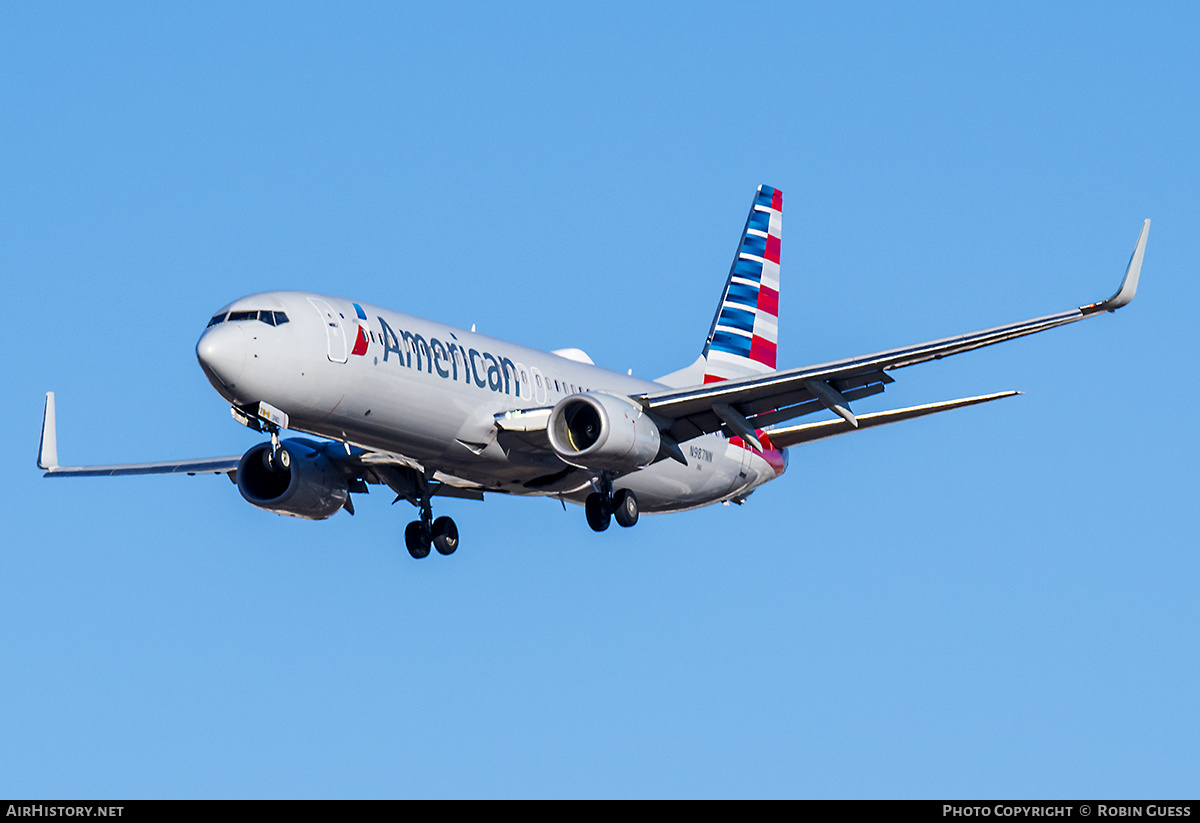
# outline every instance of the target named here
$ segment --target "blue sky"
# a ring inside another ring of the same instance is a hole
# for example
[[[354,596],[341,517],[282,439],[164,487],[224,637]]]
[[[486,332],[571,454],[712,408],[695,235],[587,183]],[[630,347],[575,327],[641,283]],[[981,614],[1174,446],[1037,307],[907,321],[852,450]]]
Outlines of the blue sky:
[[[1192,4],[861,4],[847,11],[822,4],[607,4],[580,11],[554,5],[208,4],[7,4],[0,13],[0,257],[10,315],[3,327],[4,536],[0,565],[0,796],[93,797],[484,796],[1195,797],[1200,771],[1196,347],[1200,16]],[[579,509],[541,500],[446,501],[464,541],[456,556],[412,562],[401,537],[412,510],[376,490],[349,515],[309,524],[254,510],[223,477],[43,481],[33,466],[44,391],[56,390],[63,463],[117,462],[238,453],[254,443],[199,372],[193,346],[211,312],[240,295],[280,287],[342,294],[543,348],[582,347],[599,363],[652,378],[691,362],[701,346],[755,185],[784,189],[780,364],[792,367],[983,328],[1100,300],[1115,291],[1143,218],[1154,219],[1138,300],[1116,315],[900,372],[886,394],[855,405],[867,411],[1013,388],[1026,396],[794,449],[788,474],[740,507],[716,507],[591,534]]]

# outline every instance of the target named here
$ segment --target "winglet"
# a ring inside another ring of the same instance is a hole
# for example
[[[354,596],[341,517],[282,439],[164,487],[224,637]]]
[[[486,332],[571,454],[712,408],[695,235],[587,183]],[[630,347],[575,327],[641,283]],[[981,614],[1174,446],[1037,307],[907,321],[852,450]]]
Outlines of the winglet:
[[[55,396],[53,392],[47,392],[45,402],[43,421],[37,461],[38,468],[48,471],[52,471],[58,467],[55,412]]]
[[[1151,220],[1145,219],[1138,241],[1130,260],[1123,280],[1117,292],[1107,300],[1085,306],[1080,309],[1085,316],[1102,311],[1107,311],[1111,312],[1129,303],[1135,297]]]

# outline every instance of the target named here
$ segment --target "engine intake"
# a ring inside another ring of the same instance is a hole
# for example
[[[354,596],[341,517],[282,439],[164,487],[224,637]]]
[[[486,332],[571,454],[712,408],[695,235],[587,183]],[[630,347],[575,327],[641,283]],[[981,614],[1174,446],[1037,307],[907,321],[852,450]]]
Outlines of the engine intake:
[[[271,446],[268,442],[254,446],[243,455],[237,467],[237,486],[244,499],[255,506],[278,514],[313,520],[328,519],[345,505],[349,495],[346,477],[323,452],[320,444],[300,439],[290,439],[282,442],[281,447],[287,454],[274,461],[269,461]]]
[[[552,410],[548,421],[547,432],[551,445],[560,458],[571,465],[590,470],[628,471],[648,465],[657,457],[660,446],[660,435],[657,427],[637,404],[625,397],[602,393],[580,393],[563,398]]]

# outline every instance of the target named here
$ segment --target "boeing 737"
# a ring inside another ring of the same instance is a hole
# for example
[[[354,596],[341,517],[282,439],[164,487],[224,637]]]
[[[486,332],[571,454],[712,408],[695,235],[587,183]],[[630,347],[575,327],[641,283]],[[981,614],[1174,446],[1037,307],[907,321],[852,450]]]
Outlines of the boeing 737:
[[[692,365],[652,381],[601,368],[578,348],[543,352],[347,298],[292,291],[264,292],[236,300],[212,315],[195,348],[201,369],[238,422],[270,436],[240,456],[155,463],[76,467],[58,465],[54,393],[47,393],[37,465],[50,477],[183,473],[227,473],[248,503],[273,513],[316,520],[354,509],[352,496],[381,484],[417,507],[420,515],[405,528],[406,549],[415,558],[455,552],[460,537],[453,519],[433,516],[433,499],[440,496],[482,500],[486,493],[549,497],[582,505],[592,530],[634,526],[641,513],[676,512],[728,501],[742,504],[757,487],[784,474],[790,446],[1008,397],[1011,391],[856,415],[850,402],[885,391],[896,369],[999,343],[1116,310],[1135,296],[1150,224],[1146,219],[1119,288],[1109,299],[1050,315],[950,338],[799,368],[777,370],[782,191],[765,186],[758,187],[701,353]],[[788,422],[826,409],[832,418],[803,424]],[[285,430],[320,438],[280,437]]]

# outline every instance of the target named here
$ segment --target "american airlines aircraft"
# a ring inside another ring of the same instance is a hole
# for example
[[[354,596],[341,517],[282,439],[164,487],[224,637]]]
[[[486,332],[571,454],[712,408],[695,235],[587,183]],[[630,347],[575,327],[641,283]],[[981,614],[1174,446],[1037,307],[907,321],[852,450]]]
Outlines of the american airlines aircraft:
[[[351,495],[384,484],[420,511],[404,532],[407,549],[414,558],[455,552],[459,537],[453,519],[433,516],[433,498],[441,496],[482,500],[486,493],[550,497],[583,505],[590,528],[603,532],[614,517],[622,527],[634,526],[640,513],[676,512],[727,501],[741,504],[759,486],[785,473],[789,446],[1012,396],[1014,390],[868,414],[854,414],[850,402],[884,391],[896,369],[1005,341],[1119,309],[1136,293],[1150,222],[1145,221],[1119,290],[1105,301],[983,331],[801,368],[776,370],[782,202],[781,190],[758,187],[700,357],[690,366],[651,381],[600,368],[578,348],[544,352],[346,298],[291,291],[266,292],[239,299],[214,314],[195,347],[200,366],[217,392],[230,403],[233,419],[271,437],[239,456],[143,464],[73,467],[58,465],[54,393],[47,393],[37,465],[50,477],[178,473],[228,473],[247,502],[268,511],[317,521],[354,508]],[[833,419],[785,425],[789,421],[826,409]],[[323,438],[279,438],[285,429]]]

